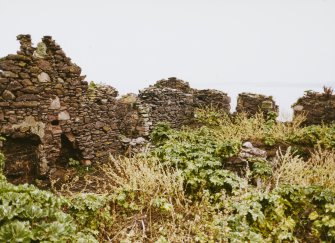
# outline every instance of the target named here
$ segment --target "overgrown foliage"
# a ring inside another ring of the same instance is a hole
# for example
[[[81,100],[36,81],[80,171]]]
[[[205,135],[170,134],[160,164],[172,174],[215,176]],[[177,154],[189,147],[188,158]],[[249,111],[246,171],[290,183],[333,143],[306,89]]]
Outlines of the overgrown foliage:
[[[293,144],[309,146],[320,146],[328,149],[335,148],[335,124],[331,125],[312,125],[298,130],[293,134],[292,134],[288,137],[288,141],[292,142]]]
[[[195,196],[198,192],[202,193],[203,190],[209,190],[213,196],[225,189],[230,192],[235,188],[240,188],[238,177],[230,171],[224,169],[224,164],[227,159],[237,155],[241,146],[241,141],[222,139],[213,131],[205,127],[192,131],[192,130],[173,131],[165,124],[158,124],[152,135],[153,140],[157,146],[153,151],[151,156],[160,160],[162,164],[171,167],[181,170],[186,182],[185,188],[188,193]]]
[[[110,162],[93,168],[94,173],[79,173],[73,181],[69,181],[55,194],[26,185],[15,186],[7,182],[0,172],[0,241],[7,242],[53,241],[64,242],[271,242],[335,242],[335,125],[300,127],[303,117],[299,117],[290,123],[277,122],[274,117],[258,115],[248,118],[244,115],[229,116],[214,110],[198,110],[197,115],[199,126],[178,130],[171,129],[168,124],[159,124],[150,135],[154,147],[149,153],[138,155],[132,158],[117,158],[111,157]],[[242,174],[231,171],[228,165],[240,155],[242,143],[249,141],[270,152],[267,158],[249,157]],[[0,168],[3,164],[3,157],[0,157]],[[71,161],[75,167],[78,162]],[[274,148],[277,153],[270,153]],[[304,158],[300,155],[304,150]]]
[[[104,196],[85,194],[79,194],[74,197],[68,197],[56,196],[50,192],[37,189],[34,185],[26,185],[28,184],[16,186],[6,181],[1,172],[0,175],[0,242],[94,242],[98,242],[99,232],[103,223],[108,222],[108,213],[103,212],[108,209],[108,197]],[[3,164],[4,157],[0,153],[0,165]]]
[[[1,181],[0,184],[0,242],[28,242],[32,241],[51,242],[64,242],[68,241],[89,242],[96,242],[93,233],[86,229],[80,230],[76,222],[72,216],[63,211],[64,202],[62,198],[56,196],[49,192],[40,190],[32,186],[25,185],[15,186],[5,181]]]
[[[225,209],[229,212],[227,216],[228,227],[230,227],[230,231],[227,238],[234,242],[281,242],[285,241],[292,242],[316,242],[320,240],[327,242],[333,242],[335,239],[334,210],[333,210],[335,199],[334,191],[319,187],[304,187],[293,185],[283,185],[270,192],[251,191],[237,197],[232,197],[228,199],[228,205]]]

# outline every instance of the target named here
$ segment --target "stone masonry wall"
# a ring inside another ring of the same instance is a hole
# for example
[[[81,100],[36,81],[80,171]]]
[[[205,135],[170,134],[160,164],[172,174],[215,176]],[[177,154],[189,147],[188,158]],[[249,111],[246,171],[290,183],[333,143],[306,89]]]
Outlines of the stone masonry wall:
[[[147,115],[149,123],[149,130],[159,122],[163,121],[168,122],[175,128],[178,128],[184,125],[191,124],[194,118],[195,108],[215,107],[229,113],[230,107],[230,99],[226,93],[216,90],[197,90],[190,87],[188,82],[183,81],[173,77],[166,80],[159,80],[154,85],[140,91],[138,98],[140,98],[138,102],[148,113]]]
[[[298,99],[298,101],[292,106],[294,111],[294,115],[296,116],[303,113],[306,117],[306,119],[303,124],[305,125],[309,125],[327,123],[331,123],[335,121],[335,95],[332,94],[332,92],[328,93],[319,93],[310,91],[306,92],[304,96]]]
[[[57,43],[49,36],[43,37],[37,47],[33,47],[30,35],[19,35],[20,49],[16,54],[12,54],[0,59],[0,135],[5,137],[8,141],[0,142],[0,146],[8,159],[5,168],[10,176],[24,175],[28,181],[34,180],[34,175],[39,178],[46,178],[53,169],[60,165],[66,165],[70,158],[76,159],[89,166],[92,162],[102,162],[108,159],[109,154],[128,154],[139,145],[144,146],[153,127],[159,122],[168,122],[176,129],[193,122],[195,110],[202,107],[212,107],[230,113],[230,98],[226,93],[212,89],[198,90],[190,87],[189,83],[173,77],[157,81],[154,85],[140,91],[138,95],[130,94],[117,98],[118,93],[112,86],[89,84],[81,74],[81,69],[68,58]],[[307,124],[318,124],[322,122],[331,122],[335,120],[335,95],[308,93],[294,105],[295,114],[307,111]],[[266,114],[270,111],[278,112],[278,107],[270,96],[246,93],[242,93],[238,97],[237,112],[246,112],[250,117],[260,111]],[[23,167],[30,168],[22,174]]]
[[[57,43],[49,36],[44,37],[37,47],[33,47],[30,35],[19,35],[20,49],[15,55],[8,55],[0,60],[0,134],[8,140],[4,142],[3,151],[9,154],[15,154],[22,146],[22,141],[29,141],[30,137],[35,137],[36,146],[26,151],[23,158],[36,158],[29,167],[41,178],[47,176],[51,169],[59,165],[66,165],[70,158],[80,160],[85,166],[98,161],[105,162],[110,154],[120,154],[128,151],[128,147],[144,144],[152,128],[159,122],[170,122],[174,128],[178,128],[193,121],[195,109],[199,107],[213,106],[228,112],[230,108],[230,98],[224,92],[213,90],[198,90],[191,88],[187,82],[174,78],[158,81],[155,85],[140,91],[139,95],[132,94],[116,99],[118,93],[112,86],[89,84],[81,74],[81,69],[68,58]],[[15,168],[21,171],[23,161],[15,161],[14,155],[7,159],[14,166],[8,167],[8,173],[15,174]],[[24,159],[24,163],[28,163],[28,159]],[[15,147],[15,152],[9,149]]]
[[[258,94],[248,93],[242,93],[238,95],[236,111],[238,113],[242,112],[246,113],[249,117],[261,112],[265,115],[266,115],[270,112],[274,112],[278,114],[279,108],[275,103],[272,97],[273,96],[267,96]]]
[[[56,43],[48,36],[44,37],[36,48],[32,47],[30,35],[18,35],[21,46],[16,55],[8,55],[0,60],[0,131],[3,136],[13,138],[22,138],[36,135],[40,138],[40,143],[36,152],[39,162],[37,166],[38,174],[42,176],[47,174],[51,166],[55,165],[62,151],[62,139],[68,140],[68,149],[76,151],[79,157],[85,164],[90,164],[92,160],[104,160],[109,154],[120,150],[119,133],[116,124],[117,117],[115,108],[117,92],[113,87],[98,87],[90,88],[81,73],[81,69],[70,60]]]

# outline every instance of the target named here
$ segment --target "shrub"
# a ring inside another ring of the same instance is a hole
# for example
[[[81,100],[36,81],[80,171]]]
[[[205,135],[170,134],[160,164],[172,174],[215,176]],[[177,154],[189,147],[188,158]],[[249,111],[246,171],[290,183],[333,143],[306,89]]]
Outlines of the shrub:
[[[248,118],[246,114],[240,113],[232,117],[227,114],[211,109],[205,110],[201,109],[196,111],[196,117],[200,124],[217,133],[217,137],[221,137],[221,139],[229,140],[234,139],[232,140],[247,141],[247,140],[254,141],[262,141],[265,145],[272,146],[278,143],[290,143],[289,138],[294,134],[301,129],[300,124],[306,119],[302,115],[296,116],[292,122],[288,123],[276,122],[275,118],[277,114],[270,112],[267,117],[260,113]]]
[[[169,138],[169,134],[170,135],[172,130],[169,123],[158,123],[155,127],[155,128],[150,134],[150,138],[153,143],[158,144],[162,143]]]
[[[335,124],[327,126],[328,125],[313,125],[305,127],[297,131],[293,134],[292,133],[288,139],[291,143],[296,144],[310,146],[321,146],[325,148],[335,148]]]
[[[98,86],[94,81],[90,81],[89,86],[88,85],[89,89],[95,90],[93,89],[96,89]]]

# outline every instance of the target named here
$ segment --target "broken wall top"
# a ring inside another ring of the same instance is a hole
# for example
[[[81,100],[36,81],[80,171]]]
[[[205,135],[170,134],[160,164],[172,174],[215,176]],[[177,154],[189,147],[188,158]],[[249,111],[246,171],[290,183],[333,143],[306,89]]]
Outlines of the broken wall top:
[[[335,121],[335,96],[332,92],[328,93],[320,93],[311,91],[307,91],[304,96],[298,99],[296,103],[292,105],[293,110],[295,116],[302,114],[307,118],[303,123],[305,125],[309,125],[327,123],[331,123]]]

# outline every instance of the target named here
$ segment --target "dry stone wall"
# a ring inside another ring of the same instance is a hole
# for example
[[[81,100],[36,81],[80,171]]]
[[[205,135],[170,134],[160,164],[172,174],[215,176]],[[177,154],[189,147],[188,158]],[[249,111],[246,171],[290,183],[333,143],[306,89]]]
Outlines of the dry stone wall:
[[[272,97],[273,96],[267,96],[258,94],[250,93],[242,93],[238,95],[236,111],[238,113],[242,113],[240,112],[246,113],[249,117],[261,112],[266,116],[269,112],[273,112],[277,114],[278,114],[279,108],[275,103]]]
[[[305,125],[309,125],[327,123],[331,123],[335,121],[335,95],[332,94],[332,92],[328,93],[319,93],[311,91],[307,91],[303,97],[299,98],[297,102],[292,106],[294,111],[295,116],[302,114],[306,115],[306,119],[303,124]]]
[[[24,176],[27,182],[32,181],[34,177],[45,178],[58,166],[66,166],[70,158],[81,161],[85,165],[89,165],[93,162],[102,162],[108,159],[109,154],[128,154],[139,151],[146,146],[150,132],[155,125],[160,122],[169,122],[175,129],[193,122],[195,110],[202,107],[212,107],[230,113],[230,98],[226,93],[213,89],[198,90],[190,87],[189,83],[173,77],[168,79],[159,80],[153,85],[140,91],[138,95],[130,94],[118,98],[118,93],[113,87],[105,85],[98,85],[85,81],[85,76],[81,75],[81,69],[68,58],[58,44],[49,36],[44,36],[35,48],[32,44],[30,35],[19,35],[20,49],[16,54],[12,54],[0,59],[0,135],[8,139],[4,142],[0,141],[0,146],[7,157],[5,172],[10,176]],[[334,95],[327,95],[311,93],[298,100],[294,107],[296,113],[308,111],[307,123],[312,124],[323,122],[330,122],[335,120]],[[257,94],[243,93],[238,96],[237,112],[245,112],[250,116],[261,110],[265,115],[270,111],[278,112],[278,107],[271,97]]]
[[[0,60],[0,134],[8,139],[2,144],[2,150],[7,154],[8,174],[15,176],[22,168],[22,164],[29,163],[27,158],[33,158],[26,177],[31,179],[30,173],[42,178],[48,175],[50,170],[60,165],[67,165],[70,158],[78,160],[87,165],[99,161],[105,161],[110,154],[124,153],[130,148],[145,144],[151,130],[156,123],[163,121],[169,122],[176,128],[191,122],[194,116],[194,111],[198,107],[214,105],[228,112],[230,108],[230,98],[223,92],[212,90],[196,90],[191,88],[187,82],[173,78],[158,81],[155,85],[141,91],[139,95],[131,94],[117,99],[118,92],[112,87],[104,85],[89,84],[81,74],[81,69],[68,58],[60,47],[50,36],[45,36],[35,48],[32,44],[30,35],[19,35],[20,49],[16,54],[8,55]],[[23,142],[35,144],[25,151],[23,157],[10,156],[19,152]]]
[[[185,124],[190,123],[194,116],[193,114],[194,110],[193,105],[193,96],[191,93],[181,90],[169,87],[162,87],[157,85],[144,89],[139,92],[139,100],[143,107],[144,106],[147,113],[149,124],[150,125],[149,129],[156,125],[158,122],[165,121],[170,123],[174,127],[180,127]]]
[[[168,122],[175,128],[192,123],[194,118],[195,108],[215,107],[229,113],[230,107],[230,98],[226,93],[216,90],[199,90],[191,88],[188,82],[183,81],[174,77],[170,78],[157,81],[156,84],[140,91],[138,98],[141,105],[148,113],[147,115],[149,123],[149,130],[159,122],[163,121]]]
[[[30,35],[19,35],[18,39],[21,45],[16,55],[8,55],[0,60],[0,127],[1,135],[11,139],[27,138],[36,135],[40,144],[31,152],[36,154],[37,159],[36,166],[37,174],[41,176],[46,175],[52,166],[60,159],[60,155],[70,155],[88,164],[93,160],[104,160],[109,154],[120,150],[119,133],[116,124],[117,117],[116,112],[116,99],[117,93],[115,89],[107,86],[101,87],[90,87],[85,80],[85,76],[81,76],[81,69],[70,60],[50,36],[45,36],[36,48],[32,47]]]

